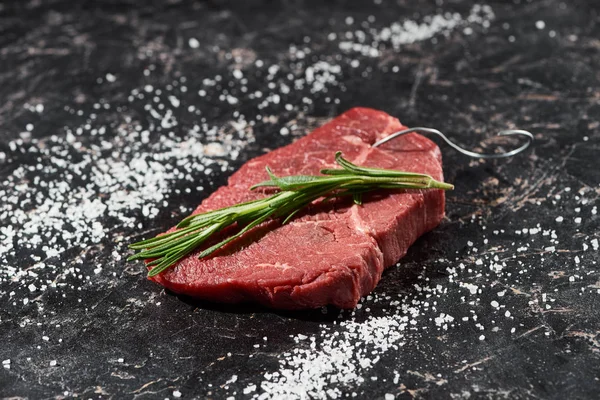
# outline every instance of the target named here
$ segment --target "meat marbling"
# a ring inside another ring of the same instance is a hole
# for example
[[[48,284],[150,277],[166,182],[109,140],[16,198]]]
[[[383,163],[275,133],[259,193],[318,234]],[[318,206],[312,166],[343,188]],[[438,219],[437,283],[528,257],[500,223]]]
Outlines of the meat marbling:
[[[371,292],[379,281],[384,269],[396,263],[419,236],[437,226],[443,217],[445,198],[442,189],[374,193],[364,197],[362,206],[354,205],[348,200],[338,201],[333,205],[316,205],[284,226],[272,221],[254,230],[205,259],[199,260],[192,254],[152,279],[175,292],[217,302],[235,303],[249,301],[280,309],[314,308],[329,305],[345,308],[354,308],[361,297]],[[360,165],[425,173],[438,180],[443,180],[440,149],[431,141],[415,133],[405,135],[376,148],[371,147],[372,143],[396,131],[406,128],[396,119],[383,112],[365,108],[354,108],[291,144],[250,160],[229,178],[228,185],[220,188],[200,204],[194,214],[265,196],[263,193],[250,191],[249,186],[266,179],[265,166],[269,165],[276,175],[319,174],[320,169],[338,167],[334,160],[335,151],[342,151],[345,158]]]

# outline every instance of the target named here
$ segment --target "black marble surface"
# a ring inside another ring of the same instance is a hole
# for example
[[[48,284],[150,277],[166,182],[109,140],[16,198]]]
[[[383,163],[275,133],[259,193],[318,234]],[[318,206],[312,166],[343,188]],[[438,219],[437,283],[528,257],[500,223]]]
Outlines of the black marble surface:
[[[153,4],[130,1],[79,2],[33,1],[0,2],[0,323],[1,350],[0,396],[7,398],[248,398],[261,394],[272,372],[286,370],[279,362],[298,349],[300,360],[324,353],[327,338],[343,337],[362,326],[366,329],[353,339],[334,341],[334,347],[352,344],[373,352],[372,365],[360,365],[361,355],[346,360],[360,378],[341,385],[338,369],[317,373],[319,361],[306,364],[313,397],[332,396],[332,388],[342,397],[373,398],[598,398],[600,391],[600,280],[596,205],[600,192],[598,167],[600,99],[600,33],[597,1],[491,1],[478,8],[467,1],[314,1],[160,1]],[[375,294],[353,313],[333,309],[283,314],[250,306],[230,307],[199,303],[172,295],[146,279],[142,264],[125,262],[126,243],[164,230],[187,213],[245,160],[288,142],[354,105],[383,109],[410,126],[434,126],[470,148],[504,128],[518,127],[535,133],[535,148],[512,159],[492,161],[471,160],[442,145],[447,180],[457,186],[448,196],[447,218],[437,229],[419,239],[399,265],[386,272]],[[217,146],[197,156],[189,145],[226,142],[225,151]],[[392,321],[406,322],[398,339],[385,326]],[[383,333],[396,348],[377,348],[376,333]],[[281,383],[268,397],[294,398]],[[210,174],[193,167],[199,157],[202,165],[215,160]],[[135,168],[137,158],[150,162],[154,153],[158,163]],[[179,172],[161,169],[160,164],[178,164]],[[120,208],[119,192],[133,203]],[[316,338],[314,350],[309,342],[299,335]]]

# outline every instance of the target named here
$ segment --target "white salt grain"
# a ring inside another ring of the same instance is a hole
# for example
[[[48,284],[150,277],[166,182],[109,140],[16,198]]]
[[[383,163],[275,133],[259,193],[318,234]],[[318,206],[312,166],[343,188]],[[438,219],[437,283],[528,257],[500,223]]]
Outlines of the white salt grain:
[[[245,388],[243,390],[243,394],[249,394],[255,391],[256,391],[257,386],[254,384],[250,384]]]
[[[234,78],[238,79],[238,80],[243,78],[243,74],[241,70],[237,69],[235,69],[234,68],[233,73]]]

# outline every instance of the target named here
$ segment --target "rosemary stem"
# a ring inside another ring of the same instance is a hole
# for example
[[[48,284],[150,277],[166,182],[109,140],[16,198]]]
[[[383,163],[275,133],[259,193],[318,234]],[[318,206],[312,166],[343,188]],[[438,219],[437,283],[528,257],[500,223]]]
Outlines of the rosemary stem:
[[[270,180],[258,183],[251,188],[272,187],[279,189],[275,194],[262,198],[203,213],[188,216],[179,223],[175,231],[132,244],[128,247],[138,251],[127,260],[145,259],[150,270],[147,275],[152,277],[172,266],[203,245],[216,234],[232,226],[239,226],[237,232],[206,248],[198,254],[198,258],[204,258],[271,218],[283,218],[284,225],[301,210],[318,200],[325,201],[334,197],[352,196],[353,201],[358,205],[362,204],[362,194],[375,190],[404,189],[454,189],[451,184],[438,181],[427,175],[415,173],[357,166],[344,159],[338,151],[336,161],[343,169],[324,169],[321,176],[292,176],[278,177],[267,167]]]

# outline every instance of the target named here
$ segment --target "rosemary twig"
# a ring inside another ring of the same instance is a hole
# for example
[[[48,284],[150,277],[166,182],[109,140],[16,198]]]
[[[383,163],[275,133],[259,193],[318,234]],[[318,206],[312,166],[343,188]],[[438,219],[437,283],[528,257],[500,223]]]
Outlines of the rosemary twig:
[[[254,185],[251,189],[262,187],[275,187],[280,190],[273,195],[260,199],[190,216],[182,220],[175,231],[129,245],[129,248],[139,251],[127,259],[132,260],[141,259],[150,260],[147,265],[152,267],[147,276],[155,276],[170,267],[202,245],[215,234],[233,226],[241,228],[238,232],[205,249],[198,254],[198,258],[204,258],[269,219],[282,218],[284,224],[305,207],[319,199],[329,199],[333,197],[351,196],[356,204],[362,204],[362,194],[378,189],[453,189],[452,185],[437,181],[428,175],[384,169],[361,167],[346,161],[339,151],[334,159],[343,169],[324,169],[321,176],[310,176],[302,175],[278,177],[267,167],[269,180]]]

